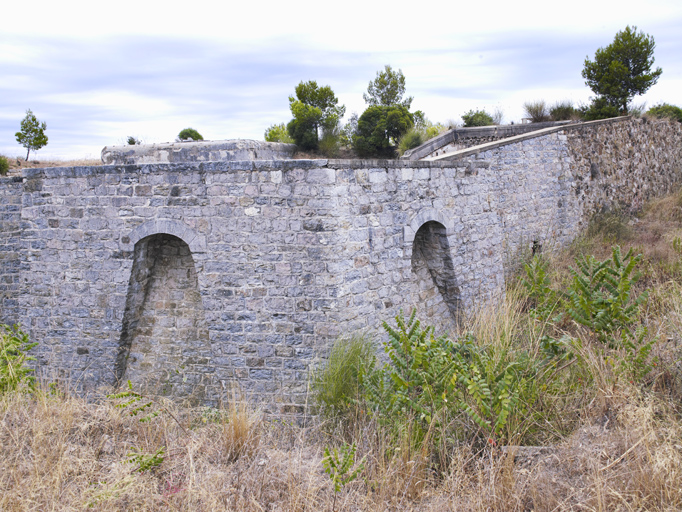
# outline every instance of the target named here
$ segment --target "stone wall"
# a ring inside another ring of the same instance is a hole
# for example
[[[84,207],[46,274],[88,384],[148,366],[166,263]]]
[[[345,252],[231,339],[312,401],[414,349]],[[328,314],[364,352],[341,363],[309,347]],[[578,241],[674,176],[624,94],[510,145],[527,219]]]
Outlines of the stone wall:
[[[17,308],[20,289],[20,269],[25,260],[22,256],[27,253],[22,247],[21,224],[21,217],[22,195],[24,190],[23,181],[20,177],[0,177],[0,323],[11,325],[19,321]]]
[[[37,342],[37,366],[51,377],[62,377],[84,392],[129,378],[140,385],[154,384],[156,390],[214,403],[235,383],[275,413],[298,412],[307,400],[309,364],[326,351],[334,337],[361,329],[379,331],[381,322],[416,306],[422,319],[444,331],[455,324],[458,316],[504,294],[504,276],[519,254],[536,242],[546,247],[570,243],[592,212],[617,201],[627,204],[669,191],[680,182],[680,124],[624,120],[555,130],[521,140],[500,142],[430,161],[288,160],[157,164],[24,170],[23,183],[3,182],[4,197],[22,197],[19,210],[3,200],[2,255],[10,255],[19,247],[19,276],[16,280],[16,258],[3,258],[4,302]],[[17,212],[22,216],[19,235],[15,232]]]

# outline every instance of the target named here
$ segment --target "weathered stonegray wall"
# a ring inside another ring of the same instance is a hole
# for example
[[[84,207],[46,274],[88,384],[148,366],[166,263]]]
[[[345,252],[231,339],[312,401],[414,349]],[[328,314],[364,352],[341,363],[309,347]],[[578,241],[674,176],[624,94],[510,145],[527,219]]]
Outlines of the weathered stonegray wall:
[[[0,323],[11,325],[19,321],[17,308],[20,291],[20,267],[25,260],[22,256],[27,253],[22,246],[21,226],[22,196],[24,190],[23,181],[20,177],[0,177]]]
[[[151,379],[160,391],[194,396],[212,404],[235,382],[275,412],[297,412],[306,399],[309,365],[337,335],[361,329],[374,329],[401,310],[417,307],[422,320],[446,330],[459,315],[504,293],[504,273],[514,254],[536,241],[544,245],[569,243],[592,212],[614,200],[625,202],[650,194],[664,193],[680,181],[680,126],[674,123],[650,124],[632,120],[565,130],[430,162],[313,160],[185,163],[24,170],[22,190],[19,281],[9,295],[18,302],[18,318],[37,342],[38,367],[88,391],[100,384],[130,378],[141,385]],[[17,241],[9,224],[3,224],[1,248],[7,254]]]

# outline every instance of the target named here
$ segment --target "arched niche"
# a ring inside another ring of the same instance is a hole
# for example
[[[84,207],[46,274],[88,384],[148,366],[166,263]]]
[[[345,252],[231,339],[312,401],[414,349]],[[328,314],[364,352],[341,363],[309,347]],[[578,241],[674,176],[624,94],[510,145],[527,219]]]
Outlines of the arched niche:
[[[178,397],[195,396],[198,400],[205,395],[206,375],[212,360],[208,331],[198,283],[196,268],[190,244],[175,234],[162,232],[138,238],[134,244],[134,259],[129,284],[120,342],[119,354],[115,363],[115,374],[118,382],[132,381],[136,388],[149,392]]]

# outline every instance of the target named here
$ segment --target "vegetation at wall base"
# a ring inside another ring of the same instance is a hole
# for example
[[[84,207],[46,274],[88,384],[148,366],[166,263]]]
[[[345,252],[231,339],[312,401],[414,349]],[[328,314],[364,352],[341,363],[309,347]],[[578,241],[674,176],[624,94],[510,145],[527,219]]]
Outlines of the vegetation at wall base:
[[[448,336],[419,321],[419,310],[388,319],[378,339],[367,333],[338,340],[311,380],[310,402],[320,406],[320,420],[301,429],[282,416],[266,418],[229,393],[220,407],[193,410],[159,397],[147,397],[132,386],[109,394],[129,393],[114,399],[82,399],[69,392],[53,392],[39,379],[34,387],[19,386],[0,395],[0,510],[103,510],[423,510],[545,510],[679,510],[682,506],[682,369],[682,192],[649,203],[636,215],[615,209],[594,217],[586,233],[562,252],[534,254],[509,283],[503,303],[465,319]],[[26,336],[10,329],[22,348],[31,345]],[[131,416],[147,399],[157,401]],[[376,340],[385,351],[378,355]]]

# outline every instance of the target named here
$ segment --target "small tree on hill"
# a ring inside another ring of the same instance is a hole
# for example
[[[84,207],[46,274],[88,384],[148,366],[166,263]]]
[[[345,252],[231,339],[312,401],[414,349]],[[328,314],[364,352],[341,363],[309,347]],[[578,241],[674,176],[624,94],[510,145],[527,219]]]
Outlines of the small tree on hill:
[[[373,106],[401,106],[409,110],[414,97],[408,97],[403,100],[403,96],[405,93],[405,78],[401,70],[393,71],[390,65],[385,65],[384,71],[378,72],[374,80],[369,82],[367,93],[363,93],[363,98],[368,105]]]
[[[30,109],[27,109],[25,118],[20,123],[21,131],[15,133],[17,142],[27,149],[26,161],[27,161],[31,150],[36,151],[47,145],[48,139],[44,132],[46,129],[46,122],[39,122],[36,117]]]
[[[178,137],[179,141],[185,141],[189,140],[198,141],[204,140],[202,135],[196,130],[192,128],[185,128],[179,132]]]
[[[618,32],[615,37],[613,43],[604,48],[600,48],[596,51],[594,61],[585,59],[582,75],[586,83],[597,96],[597,100],[602,99],[601,109],[608,106],[617,108],[621,114],[627,114],[629,105],[632,99],[636,95],[644,94],[649,88],[656,84],[662,72],[660,67],[652,71],[654,60],[653,53],[655,46],[654,38],[642,32],[637,32],[637,26],[627,26],[625,30]]]

